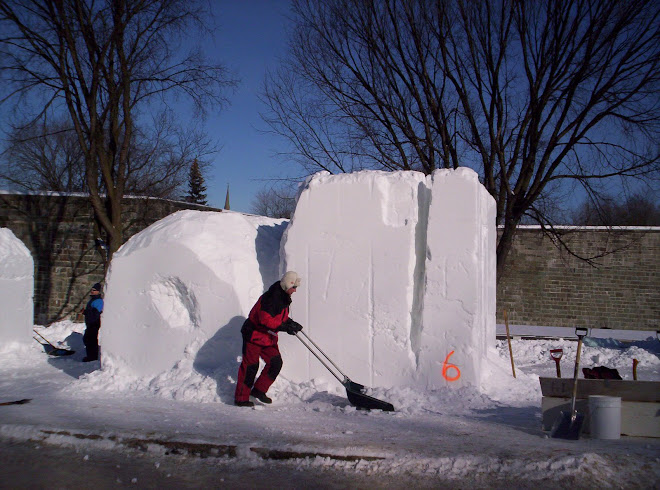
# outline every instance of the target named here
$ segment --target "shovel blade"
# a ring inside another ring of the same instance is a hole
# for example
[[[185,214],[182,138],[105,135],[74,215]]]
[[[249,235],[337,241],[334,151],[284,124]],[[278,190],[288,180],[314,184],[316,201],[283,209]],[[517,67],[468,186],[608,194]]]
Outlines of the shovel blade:
[[[35,337],[32,338],[37,341],[43,348],[46,354],[53,356],[58,357],[73,355],[76,351],[56,347],[49,343],[45,344]]]
[[[74,351],[61,348],[57,348],[46,344],[42,344],[46,353],[51,356],[58,357],[73,355],[76,352]]]
[[[67,356],[75,354],[75,351],[59,348],[54,348],[51,352],[47,353],[52,356],[59,357]]]
[[[379,400],[364,393],[365,389],[363,385],[347,380],[346,382],[342,383],[346,390],[348,399],[351,404],[352,405],[359,409],[367,409],[365,410],[378,409],[384,411],[394,411],[394,408],[392,404]]]
[[[560,417],[556,420],[551,432],[551,437],[572,440],[578,440],[583,426],[584,418],[584,414],[578,412],[572,413],[573,412],[562,411]]]
[[[342,383],[347,390],[350,390],[357,393],[364,394],[366,391],[366,387],[349,379],[346,380],[346,381]]]

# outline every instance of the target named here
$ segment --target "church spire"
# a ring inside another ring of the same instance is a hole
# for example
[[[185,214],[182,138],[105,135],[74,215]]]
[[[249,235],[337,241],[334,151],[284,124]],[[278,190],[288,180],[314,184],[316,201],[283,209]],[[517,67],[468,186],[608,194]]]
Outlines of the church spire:
[[[226,210],[230,210],[229,190],[229,184],[227,184],[226,198],[225,201],[224,209]]]

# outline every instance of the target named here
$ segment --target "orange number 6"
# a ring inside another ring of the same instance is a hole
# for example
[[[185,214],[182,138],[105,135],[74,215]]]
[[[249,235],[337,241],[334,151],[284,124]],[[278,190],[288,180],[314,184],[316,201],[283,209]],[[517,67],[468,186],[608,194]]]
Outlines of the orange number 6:
[[[448,381],[452,382],[458,380],[460,377],[460,369],[456,365],[448,363],[449,357],[453,355],[454,351],[451,351],[446,357],[443,363],[442,376]],[[456,375],[452,377],[448,376],[447,371],[451,368],[456,369]]]

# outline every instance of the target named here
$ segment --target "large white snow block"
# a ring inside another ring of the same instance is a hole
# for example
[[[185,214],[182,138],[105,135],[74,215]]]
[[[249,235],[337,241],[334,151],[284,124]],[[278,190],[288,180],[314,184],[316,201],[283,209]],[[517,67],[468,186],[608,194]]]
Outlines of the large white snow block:
[[[426,191],[425,176],[418,172],[393,172],[365,171],[351,174],[333,175],[323,172],[310,177],[300,192],[295,212],[283,239],[284,269],[297,271],[302,277],[302,285],[293,296],[292,317],[305,326],[305,331],[342,369],[351,379],[374,386],[406,385],[413,379],[416,369],[411,340],[415,326],[412,312],[416,306],[418,255],[418,248],[426,223],[420,223],[420,208],[425,209]],[[281,343],[284,360],[283,375],[296,382],[329,375],[325,368],[298,343]]]
[[[468,384],[480,386],[485,371],[488,349],[494,349],[495,336],[496,242],[495,201],[480,183],[475,172],[467,167],[454,170],[437,170],[432,174],[431,196],[427,237],[427,257],[425,266],[426,284],[423,301],[423,326],[419,340],[413,344],[418,345],[420,379],[425,379],[427,387],[432,388],[450,384],[457,386]]]
[[[4,306],[0,319],[0,339],[4,342],[18,341],[23,342],[30,340],[33,323],[34,269],[33,259],[29,250],[20,239],[16,237],[9,228],[0,228],[0,297]]]
[[[437,171],[429,178],[418,172],[388,172],[368,171],[334,176],[321,172],[309,179],[300,192],[295,213],[283,237],[282,270],[296,270],[303,278],[302,285],[294,295],[291,316],[305,326],[305,330],[350,379],[373,386],[415,386],[431,389],[452,383],[456,387],[466,384],[480,386],[487,350],[495,343],[495,203],[480,183],[474,170],[464,169]],[[280,346],[285,358],[283,375],[295,381],[330,377],[325,368],[300,345],[287,343]],[[448,368],[453,363],[458,369]]]
[[[135,235],[114,254],[108,276],[100,340],[103,364],[122,366],[138,376],[153,376],[171,369],[183,358],[192,358],[211,372],[213,362],[240,357],[240,327],[253,304],[268,286],[278,278],[279,246],[285,221],[230,212],[180,211],[161,220]],[[228,352],[208,352],[205,359],[198,359],[200,347],[223,328],[230,329]]]

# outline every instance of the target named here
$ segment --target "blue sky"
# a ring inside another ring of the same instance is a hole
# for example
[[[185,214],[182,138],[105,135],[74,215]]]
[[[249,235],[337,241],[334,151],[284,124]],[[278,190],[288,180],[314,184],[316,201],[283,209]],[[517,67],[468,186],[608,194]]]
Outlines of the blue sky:
[[[258,114],[266,109],[259,99],[266,71],[278,67],[279,58],[286,56],[286,31],[290,0],[208,0],[215,15],[209,23],[217,28],[214,38],[204,39],[204,47],[213,61],[222,63],[230,69],[234,77],[240,80],[234,92],[228,93],[229,105],[220,111],[211,111],[203,126],[209,136],[219,146],[219,151],[211,157],[211,164],[206,175],[207,194],[209,205],[220,208],[224,206],[227,184],[230,189],[230,202],[232,210],[249,212],[256,193],[268,185],[268,180],[296,173],[300,169],[293,163],[287,163],[273,154],[286,150],[286,143],[282,138],[263,133],[268,128]],[[186,108],[182,105],[181,112],[184,117],[188,115]]]
[[[216,28],[215,36],[204,37],[202,45],[211,61],[221,63],[231,71],[231,75],[240,81],[234,92],[227,92],[229,105],[220,111],[210,111],[203,127],[212,141],[217,145],[220,151],[211,157],[211,165],[206,176],[208,205],[223,208],[228,184],[230,188],[230,202],[232,210],[249,212],[256,192],[268,184],[264,179],[274,178],[287,171],[281,159],[273,156],[276,148],[283,149],[284,140],[258,131],[267,129],[259,115],[265,108],[259,99],[266,71],[277,67],[279,58],[286,54],[286,26],[290,5],[290,0],[208,0],[214,15],[208,22],[209,27]],[[188,101],[175,106],[186,125],[191,114],[187,107]],[[5,122],[8,116],[9,107],[0,106],[0,121]],[[190,38],[200,39],[194,35]],[[294,167],[289,165],[289,171]]]
[[[259,98],[266,70],[276,68],[278,61],[286,52],[286,17],[289,7],[289,0],[210,0],[215,12],[218,30],[214,42],[214,58],[228,67],[241,80],[234,93],[229,96],[230,105],[218,114],[210,114],[205,126],[208,133],[222,148],[213,158],[206,180],[208,201],[211,206],[224,207],[227,186],[229,183],[231,210],[249,212],[256,192],[268,184],[262,180],[277,177],[285,168],[281,159],[273,156],[276,149],[282,149],[283,140],[259,131],[267,128],[258,114],[265,109]]]

